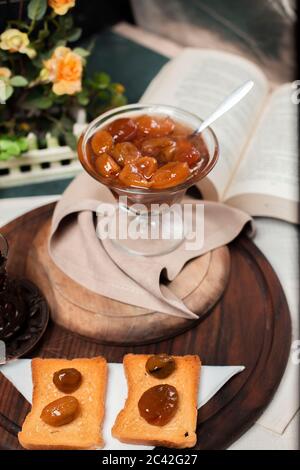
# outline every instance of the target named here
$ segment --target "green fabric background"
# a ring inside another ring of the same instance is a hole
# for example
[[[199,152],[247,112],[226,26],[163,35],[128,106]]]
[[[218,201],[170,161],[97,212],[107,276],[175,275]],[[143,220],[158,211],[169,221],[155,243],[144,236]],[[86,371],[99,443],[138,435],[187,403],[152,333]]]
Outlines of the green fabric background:
[[[113,80],[124,84],[129,103],[137,102],[150,82],[158,72],[163,65],[168,61],[167,57],[161,55],[130,40],[116,34],[110,31],[104,31],[95,37],[95,44],[91,58],[90,56],[87,72],[91,73],[97,70],[106,72],[110,74]],[[0,198],[18,197],[59,194],[63,192],[72,179],[68,178],[59,180],[0,189]]]

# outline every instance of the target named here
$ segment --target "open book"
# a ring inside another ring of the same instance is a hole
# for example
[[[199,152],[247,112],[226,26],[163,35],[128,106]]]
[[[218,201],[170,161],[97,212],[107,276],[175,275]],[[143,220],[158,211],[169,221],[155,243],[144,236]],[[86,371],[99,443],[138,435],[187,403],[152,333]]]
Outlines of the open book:
[[[296,223],[299,219],[298,214],[298,186],[297,107],[292,101],[293,90],[290,84],[285,84],[274,89],[260,69],[248,60],[233,54],[211,50],[188,48],[165,65],[149,86],[142,98],[141,102],[167,104],[176,106],[194,113],[203,118],[207,117],[228,94],[247,80],[252,79],[255,85],[251,92],[235,107],[212,125],[220,144],[220,156],[216,166],[208,176],[198,184],[205,199],[217,200],[241,209],[255,216],[270,216]]]

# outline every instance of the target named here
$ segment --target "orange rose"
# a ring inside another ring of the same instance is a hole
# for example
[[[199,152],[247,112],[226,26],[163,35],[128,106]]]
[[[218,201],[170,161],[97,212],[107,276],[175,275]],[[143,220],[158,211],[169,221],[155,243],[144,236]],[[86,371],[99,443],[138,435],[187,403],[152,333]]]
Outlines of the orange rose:
[[[57,15],[65,15],[68,11],[71,8],[75,6],[75,0],[48,0],[48,3],[49,5],[54,11]]]
[[[0,67],[0,77],[6,78],[6,79],[10,78],[12,74],[10,70],[11,69],[9,69],[5,67]]]
[[[56,48],[51,58],[44,62],[44,68],[41,72],[41,79],[44,81],[49,81],[53,83],[52,89],[55,94],[60,95],[66,94],[71,95],[81,91],[81,81],[83,68],[82,59],[79,55],[75,53],[69,48],[60,46]]]

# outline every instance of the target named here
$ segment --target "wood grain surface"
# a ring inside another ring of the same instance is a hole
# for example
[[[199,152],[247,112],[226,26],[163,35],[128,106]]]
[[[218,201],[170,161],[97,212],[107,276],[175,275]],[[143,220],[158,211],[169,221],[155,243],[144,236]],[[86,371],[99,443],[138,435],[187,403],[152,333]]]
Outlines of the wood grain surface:
[[[232,379],[199,411],[197,432],[198,436],[197,449],[221,449],[226,448],[253,424],[270,401],[282,377],[289,354],[291,335],[290,317],[286,300],[281,286],[271,266],[255,245],[244,234],[229,245],[231,261],[231,269],[227,289],[222,297],[209,314],[193,328],[172,338],[147,345],[131,345],[121,346],[100,344],[77,335],[51,322],[43,338],[30,357],[71,357],[104,355],[109,362],[121,362],[125,353],[147,353],[164,352],[172,354],[199,354],[204,365],[245,365],[246,369]],[[30,408],[28,403],[2,375],[0,381],[0,444],[1,448],[20,449],[16,434]],[[48,219],[49,207],[45,206],[10,223],[2,230],[9,240],[12,254],[9,264],[10,272],[17,276],[25,272],[27,255],[24,249],[29,228],[34,231],[37,225]]]
[[[35,230],[30,230],[33,239],[28,238],[24,246],[27,258],[26,269],[24,275],[38,286],[47,298],[52,314],[52,319],[58,324],[74,332],[101,342],[109,344],[144,344],[166,338],[195,326],[195,320],[172,316],[119,302],[92,292],[71,279],[58,268],[51,259],[48,253],[48,243],[53,205],[49,205],[48,219]],[[221,247],[202,256],[190,261],[172,282],[165,282],[171,291],[184,301],[186,305],[202,319],[216,303],[224,291],[228,281],[230,269],[230,255],[227,247]],[[27,216],[26,223],[30,222]]]

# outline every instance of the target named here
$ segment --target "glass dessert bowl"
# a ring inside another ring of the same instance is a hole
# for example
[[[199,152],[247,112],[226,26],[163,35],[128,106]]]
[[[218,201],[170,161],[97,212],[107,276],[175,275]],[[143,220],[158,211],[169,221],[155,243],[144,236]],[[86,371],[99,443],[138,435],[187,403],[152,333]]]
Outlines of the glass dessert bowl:
[[[198,116],[172,106],[135,104],[125,106],[106,112],[90,123],[78,142],[78,153],[80,162],[89,175],[109,188],[116,200],[116,209],[113,216],[115,231],[112,241],[131,253],[147,256],[152,256],[171,252],[184,241],[185,235],[180,203],[187,189],[205,177],[215,166],[219,153],[218,141],[212,129],[208,128],[201,133],[193,136],[193,132],[199,127],[202,121]],[[172,212],[172,217],[165,217]]]

